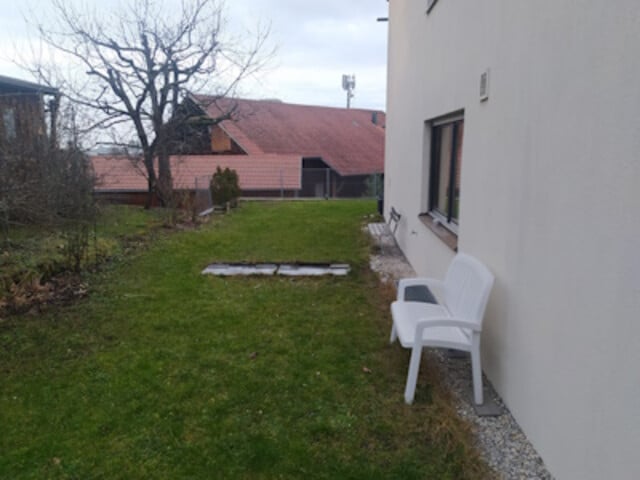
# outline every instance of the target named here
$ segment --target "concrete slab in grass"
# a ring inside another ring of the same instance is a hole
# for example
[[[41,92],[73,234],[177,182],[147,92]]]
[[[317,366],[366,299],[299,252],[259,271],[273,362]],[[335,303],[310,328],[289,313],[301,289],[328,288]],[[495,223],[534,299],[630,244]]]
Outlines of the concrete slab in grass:
[[[320,276],[324,275],[343,276],[347,275],[350,270],[350,266],[346,264],[284,264],[280,265],[274,264],[246,264],[224,263],[218,263],[207,266],[201,273],[219,276],[246,276],[255,275],[270,276],[276,274],[286,276]]]
[[[210,265],[202,271],[203,274],[210,274],[219,276],[266,275],[274,275],[277,270],[278,266],[274,264],[231,264],[219,263]]]
[[[320,276],[325,275],[344,276],[348,274],[350,269],[349,265],[343,264],[320,265],[306,264],[282,264],[278,269],[277,274],[285,276]]]

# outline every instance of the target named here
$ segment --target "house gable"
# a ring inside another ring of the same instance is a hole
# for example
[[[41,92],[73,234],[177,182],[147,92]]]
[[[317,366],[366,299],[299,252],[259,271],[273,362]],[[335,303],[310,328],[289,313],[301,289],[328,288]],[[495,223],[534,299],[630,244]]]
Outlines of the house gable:
[[[210,127],[211,148],[211,152],[215,154],[247,154],[229,134],[219,125],[214,125]]]
[[[218,126],[247,154],[298,154],[304,157],[318,157],[341,175],[367,175],[383,172],[384,135],[385,113],[377,111],[298,105],[268,100],[217,99],[201,95],[192,97],[193,101],[201,105],[212,120],[232,111],[231,118],[222,120]]]

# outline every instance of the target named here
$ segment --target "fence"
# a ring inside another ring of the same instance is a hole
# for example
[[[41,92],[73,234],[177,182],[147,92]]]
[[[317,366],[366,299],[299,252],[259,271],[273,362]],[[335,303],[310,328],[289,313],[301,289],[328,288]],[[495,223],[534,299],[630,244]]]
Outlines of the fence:
[[[209,187],[211,178],[210,176],[195,177],[194,205],[196,212],[203,212],[213,207],[213,203],[212,198],[211,191]]]
[[[258,166],[254,168],[249,172],[238,172],[243,198],[376,198],[382,196],[382,174],[345,176],[341,176],[331,169],[323,168],[305,168],[296,171]],[[211,175],[195,177],[195,203],[198,211],[203,211],[213,207],[210,189]]]

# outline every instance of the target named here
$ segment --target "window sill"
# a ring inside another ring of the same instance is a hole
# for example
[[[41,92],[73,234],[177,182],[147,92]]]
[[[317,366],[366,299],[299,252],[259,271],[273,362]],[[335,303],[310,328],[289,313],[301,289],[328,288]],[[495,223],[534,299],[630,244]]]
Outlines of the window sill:
[[[419,214],[420,221],[428,228],[442,241],[450,248],[455,252],[459,251],[458,250],[458,236],[446,228],[439,222],[435,221],[433,217],[427,213]]]

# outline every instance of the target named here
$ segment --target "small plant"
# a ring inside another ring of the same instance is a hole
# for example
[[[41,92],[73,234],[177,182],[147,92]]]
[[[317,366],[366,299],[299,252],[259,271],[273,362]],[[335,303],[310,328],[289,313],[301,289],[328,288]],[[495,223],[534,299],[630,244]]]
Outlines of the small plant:
[[[227,167],[223,170],[219,165],[211,180],[210,187],[212,199],[214,205],[224,205],[229,204],[233,207],[237,206],[237,201],[241,192],[239,185],[239,179],[236,171]]]
[[[9,208],[7,202],[0,198],[0,229],[2,236],[2,242],[7,248],[9,245]]]
[[[89,240],[91,227],[88,223],[80,221],[70,222],[68,227],[64,229],[63,237],[65,240],[63,247],[63,252],[67,260],[68,268],[77,273],[80,272],[83,262],[86,258],[89,247]]]

